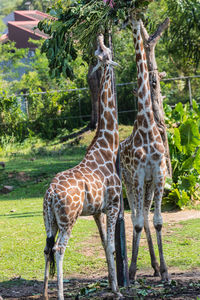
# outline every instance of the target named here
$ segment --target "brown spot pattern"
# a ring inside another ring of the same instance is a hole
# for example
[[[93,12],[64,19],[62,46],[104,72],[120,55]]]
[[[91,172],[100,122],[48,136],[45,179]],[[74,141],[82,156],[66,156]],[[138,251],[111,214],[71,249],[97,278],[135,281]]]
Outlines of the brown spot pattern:
[[[140,136],[138,132],[137,132],[134,139],[134,144],[137,148],[138,147],[142,145],[142,141]]]

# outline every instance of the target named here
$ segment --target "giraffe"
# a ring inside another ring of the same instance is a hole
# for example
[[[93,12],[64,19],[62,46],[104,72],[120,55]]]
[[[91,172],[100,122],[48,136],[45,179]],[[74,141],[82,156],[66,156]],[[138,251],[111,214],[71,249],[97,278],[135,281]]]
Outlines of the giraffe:
[[[64,254],[70,235],[73,226],[80,215],[93,215],[95,221],[97,225],[105,252],[108,266],[109,281],[112,291],[116,297],[121,297],[118,287],[114,259],[114,253],[115,249],[114,240],[115,226],[119,210],[120,203],[121,183],[116,171],[115,165],[119,144],[118,123],[116,115],[115,100],[112,88],[112,65],[116,65],[111,58],[111,50],[104,45],[103,34],[98,37],[99,46],[95,53],[98,59],[98,64],[93,70],[97,70],[100,65],[102,68],[102,75],[99,96],[99,110],[98,125],[96,134],[83,159],[78,165],[71,169],[57,174],[51,183],[44,197],[43,211],[45,227],[47,236],[46,246],[44,250],[45,258],[44,292],[44,299],[48,299],[48,286],[49,268],[51,273],[55,272],[54,259],[55,254],[57,269],[58,295],[58,300],[64,300],[63,291],[63,260]],[[103,220],[103,215],[105,212],[107,219],[107,233]],[[55,243],[55,238],[58,231],[58,235]]]
[[[129,272],[130,279],[136,279],[136,271],[138,251],[141,232],[144,227],[148,243],[149,250],[151,258],[151,263],[154,270],[154,276],[161,276],[162,280],[169,280],[167,269],[163,254],[161,230],[163,223],[161,213],[161,204],[165,180],[166,172],[165,150],[153,113],[150,92],[149,77],[145,52],[140,29],[140,20],[132,14],[131,19],[131,24],[133,33],[136,56],[138,87],[138,112],[131,135],[120,144],[120,151],[122,171],[122,177],[126,188],[129,204],[132,211],[133,234],[132,249],[132,257]],[[149,214],[153,199],[155,204],[153,222],[156,231],[160,260],[160,269],[155,254],[149,224]]]

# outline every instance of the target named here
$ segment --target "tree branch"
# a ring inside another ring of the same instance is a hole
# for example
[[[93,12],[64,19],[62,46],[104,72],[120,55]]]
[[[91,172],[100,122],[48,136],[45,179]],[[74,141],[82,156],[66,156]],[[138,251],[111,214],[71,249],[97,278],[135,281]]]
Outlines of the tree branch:
[[[164,31],[165,30],[167,29],[170,23],[170,19],[168,18],[166,18],[163,23],[160,24],[157,29],[155,33],[149,37],[149,43],[151,46],[155,46],[158,41],[162,35]]]
[[[140,23],[141,29],[141,34],[144,42],[146,45],[149,39],[149,35],[145,27],[144,26],[143,21],[142,23],[142,19]]]

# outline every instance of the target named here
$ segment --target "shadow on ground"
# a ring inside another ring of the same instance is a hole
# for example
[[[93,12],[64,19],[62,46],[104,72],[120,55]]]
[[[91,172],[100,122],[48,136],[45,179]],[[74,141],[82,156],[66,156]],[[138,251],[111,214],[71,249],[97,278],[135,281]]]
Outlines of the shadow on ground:
[[[155,278],[151,276],[146,276],[142,273],[139,274],[136,282],[128,289],[122,288],[121,291],[124,296],[124,299],[134,300],[141,299],[157,299],[196,300],[200,299],[200,270],[193,270],[195,271],[181,272],[176,272],[171,274],[171,284],[163,284],[159,278]],[[68,280],[64,280],[64,289],[65,299],[72,299],[76,300],[80,299],[84,300],[89,299],[98,300],[96,299],[110,300],[114,298],[108,287],[108,283],[106,278],[93,279],[77,278],[72,278]],[[29,281],[21,278],[14,278],[14,279],[0,283],[0,294],[4,299],[14,300],[37,299],[41,300],[42,296],[43,282],[34,280]],[[50,281],[49,286],[49,300],[53,299],[57,299],[57,290],[56,281]]]

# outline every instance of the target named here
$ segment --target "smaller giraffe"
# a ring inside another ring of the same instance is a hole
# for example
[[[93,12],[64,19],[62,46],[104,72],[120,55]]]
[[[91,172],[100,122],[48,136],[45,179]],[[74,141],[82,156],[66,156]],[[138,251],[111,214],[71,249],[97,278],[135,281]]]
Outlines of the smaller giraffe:
[[[143,46],[143,42],[140,30],[140,21],[133,15],[131,21],[133,33],[136,57],[138,84],[138,112],[132,134],[120,144],[120,152],[122,168],[122,174],[126,189],[129,203],[132,213],[133,230],[132,257],[129,273],[130,279],[135,279],[136,275],[137,259],[141,232],[144,227],[146,233],[151,259],[151,264],[155,271],[154,275],[158,276],[160,273],[163,280],[169,280],[168,273],[163,254],[161,231],[163,223],[161,213],[161,203],[163,194],[166,172],[165,150],[163,144],[157,125],[154,119],[151,100],[148,70],[145,51]],[[149,214],[153,199],[155,204],[153,222],[156,230],[160,261],[160,269],[155,254],[149,226]]]
[[[47,242],[44,250],[45,258],[44,298],[48,299],[48,285],[49,267],[54,272],[54,254],[56,258],[58,289],[58,300],[64,300],[63,289],[63,262],[64,254],[70,235],[73,226],[80,215],[93,215],[93,216],[98,227],[107,260],[110,286],[115,296],[121,297],[118,287],[115,267],[114,256],[115,247],[114,240],[115,226],[119,211],[120,203],[121,183],[117,173],[115,165],[119,144],[118,123],[116,115],[115,98],[112,89],[112,65],[117,65],[111,59],[111,52],[109,48],[105,47],[102,35],[99,35],[99,48],[95,53],[98,59],[98,64],[95,70],[102,65],[102,75],[100,88],[98,125],[96,135],[91,143],[83,160],[78,165],[73,168],[56,175],[49,187],[44,198],[43,210],[45,227],[47,236]],[[107,217],[107,235],[106,233],[103,218],[103,212]],[[58,231],[58,235],[55,243],[54,241]]]

